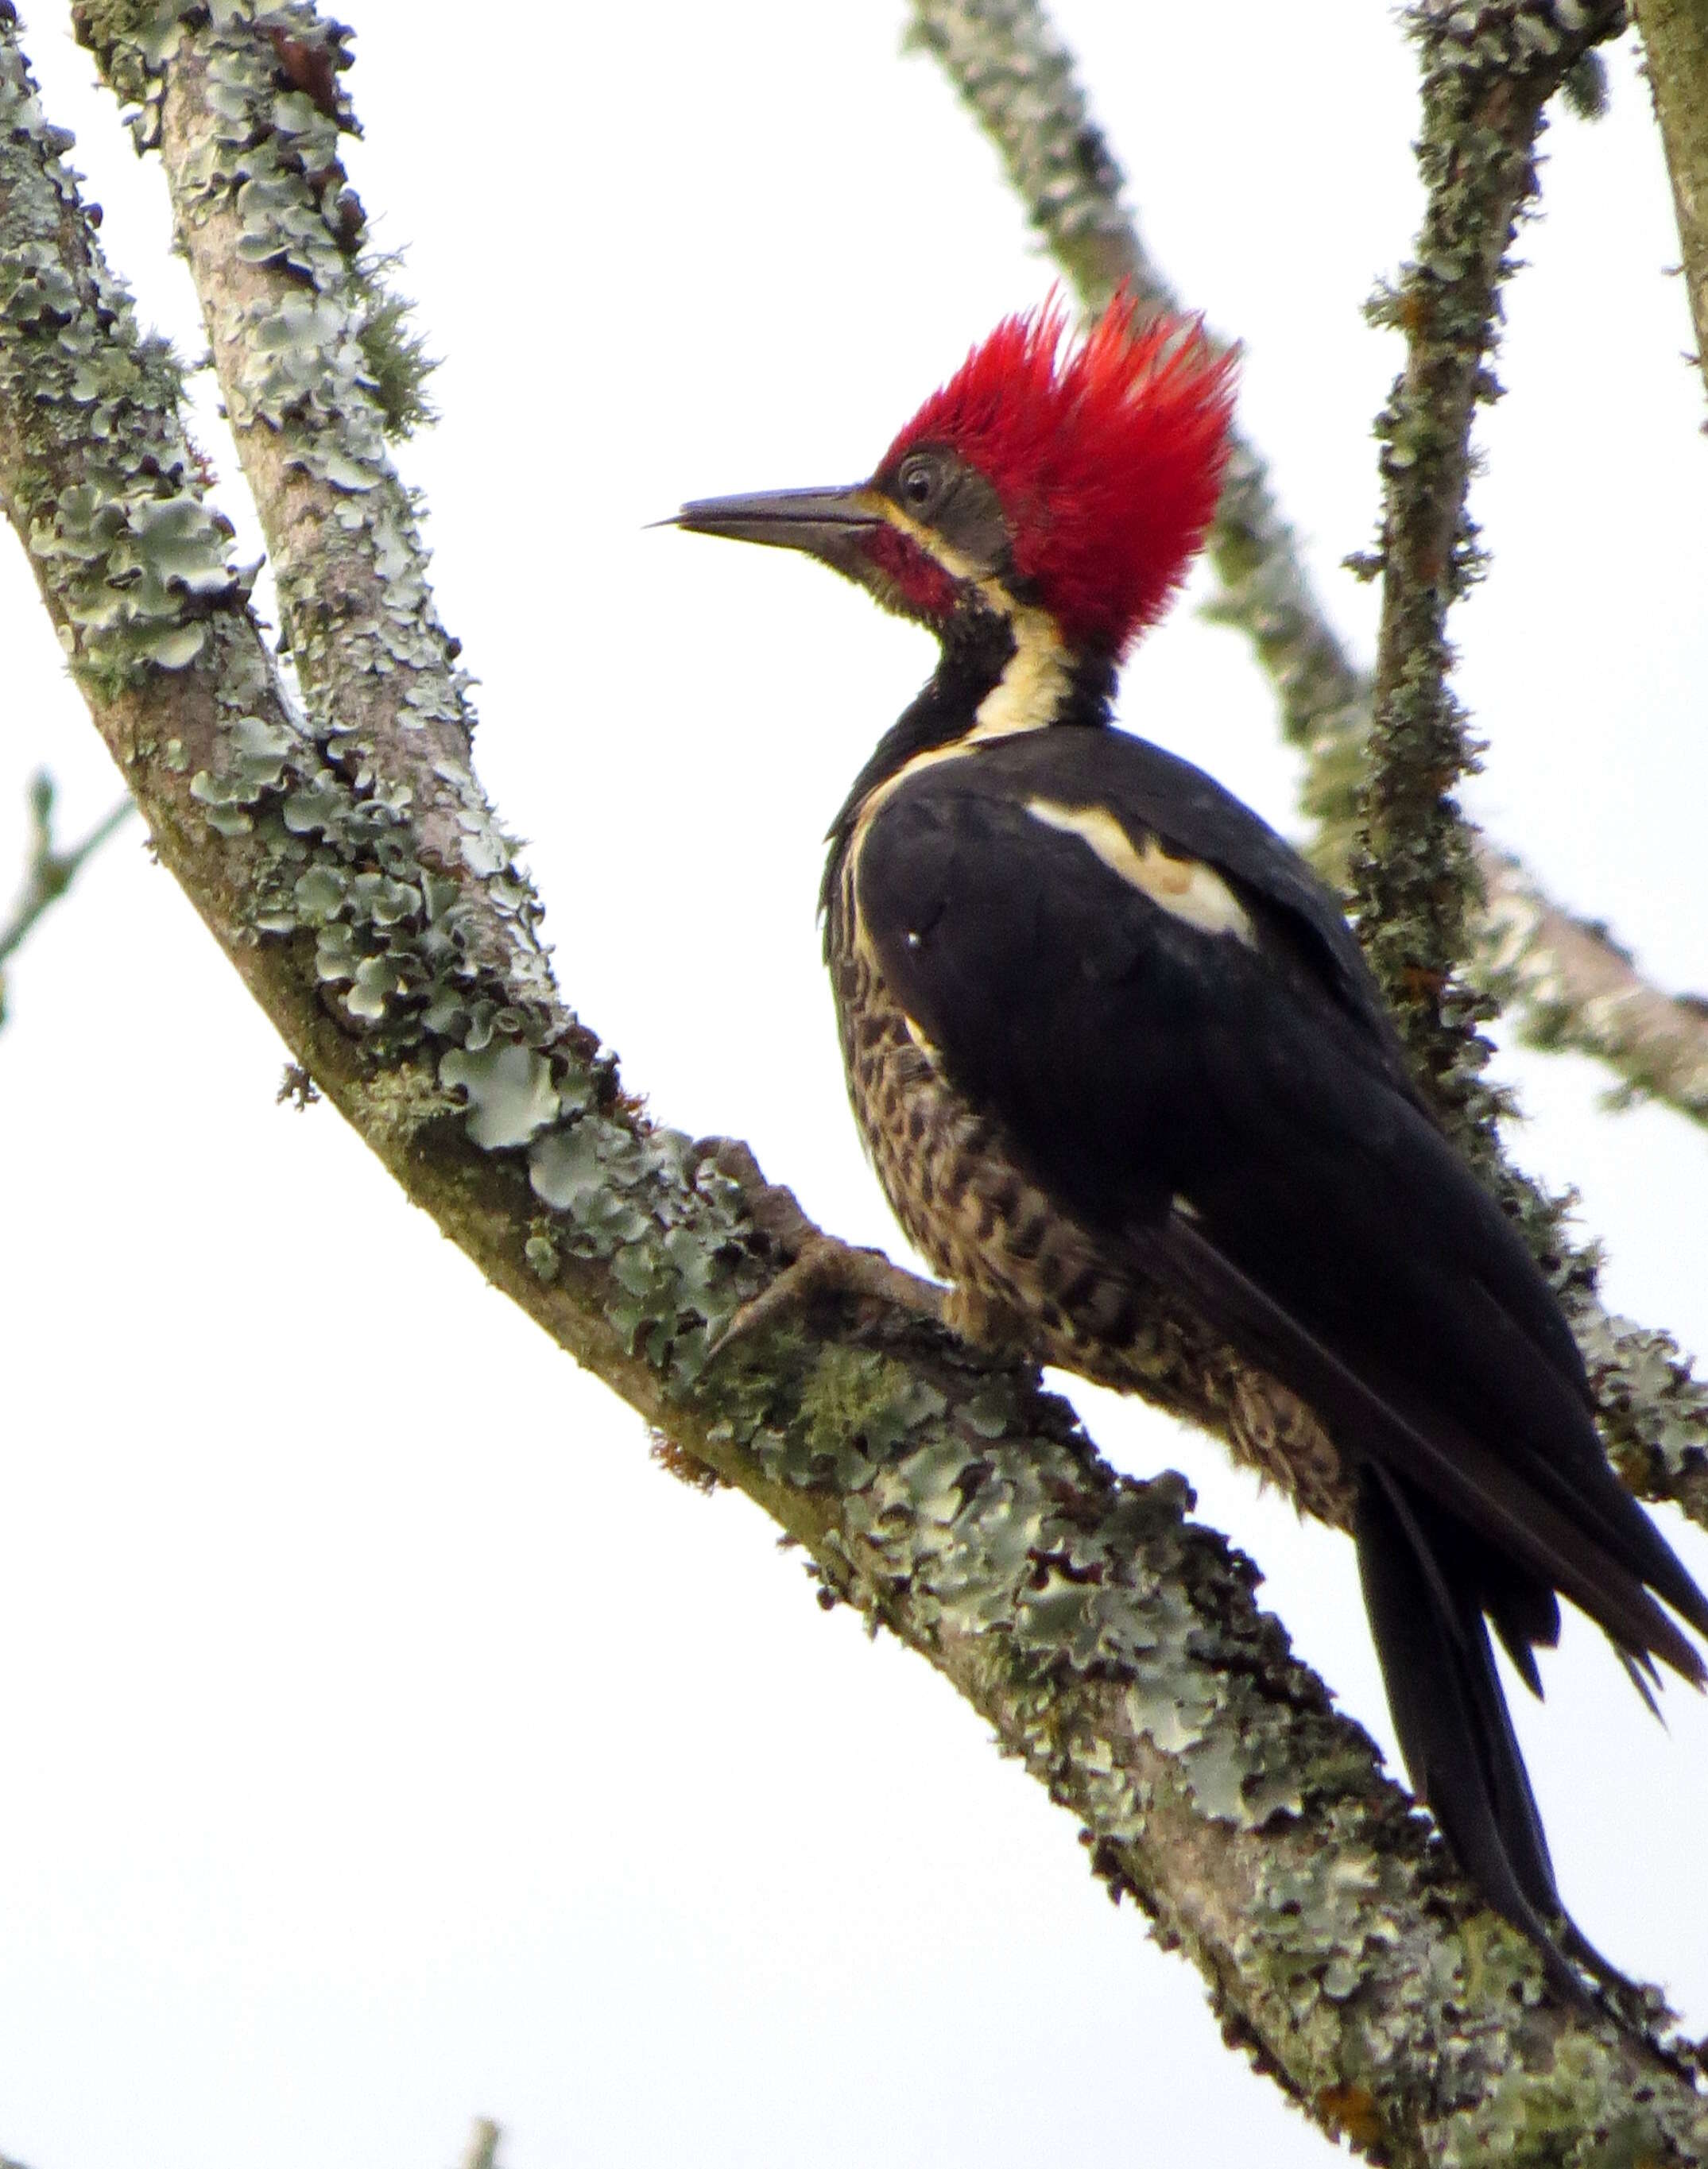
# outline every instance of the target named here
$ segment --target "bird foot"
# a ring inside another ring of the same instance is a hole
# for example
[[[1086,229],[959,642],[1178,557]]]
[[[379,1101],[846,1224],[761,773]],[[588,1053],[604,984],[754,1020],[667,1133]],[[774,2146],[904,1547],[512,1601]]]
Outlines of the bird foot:
[[[879,1250],[850,1246],[828,1235],[807,1217],[790,1188],[766,1181],[749,1149],[737,1140],[702,1140],[699,1156],[740,1186],[749,1218],[788,1263],[769,1286],[739,1309],[707,1344],[708,1360],[724,1352],[736,1342],[826,1296],[842,1296],[874,1301],[939,1325],[945,1324],[955,1292],[897,1266]]]
[[[881,1250],[851,1247],[818,1231],[805,1238],[791,1262],[760,1294],[742,1307],[707,1346],[708,1359],[725,1352],[733,1343],[825,1296],[843,1296],[872,1300],[939,1324],[944,1324],[946,1290],[891,1263]]]

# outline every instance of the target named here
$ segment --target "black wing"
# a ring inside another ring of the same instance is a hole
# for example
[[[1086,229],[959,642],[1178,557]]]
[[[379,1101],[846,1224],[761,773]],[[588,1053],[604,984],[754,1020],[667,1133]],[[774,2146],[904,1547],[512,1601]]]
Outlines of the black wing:
[[[921,770],[882,802],[859,843],[857,906],[886,979],[961,1093],[999,1119],[1026,1170],[1144,1273],[1185,1289],[1206,1319],[1317,1409],[1361,1479],[1357,1527],[1373,1623],[1412,1775],[1493,1902],[1525,1927],[1558,1900],[1487,1651],[1487,1615],[1534,1686],[1533,1646],[1556,1638],[1558,1590],[1600,1623],[1633,1667],[1658,1658],[1700,1681],[1702,1660],[1652,1593],[1708,1633],[1708,1603],[1605,1460],[1591,1420],[1583,1362],[1556,1301],[1516,1233],[1421,1108],[1373,982],[1333,900],[1275,834],[1198,770],[1121,733],[1040,731]],[[1149,845],[1211,871],[1236,908],[1222,919],[1163,895],[1088,834],[1087,809],[1112,817],[1136,856]],[[1413,1585],[1430,1592],[1425,1613],[1404,1597]],[[1438,1660],[1418,1682],[1420,1641]],[[1506,1862],[1503,1884],[1478,1853]]]
[[[1156,835],[1175,854],[1206,863],[1228,877],[1264,922],[1277,963],[1298,968],[1362,1033],[1361,1054],[1420,1107],[1405,1055],[1375,982],[1337,899],[1290,845],[1241,801],[1196,766],[1147,742],[1112,728],[1030,732],[981,753],[982,773],[1003,794],[1020,801],[1035,792],[1107,805],[1136,835]]]

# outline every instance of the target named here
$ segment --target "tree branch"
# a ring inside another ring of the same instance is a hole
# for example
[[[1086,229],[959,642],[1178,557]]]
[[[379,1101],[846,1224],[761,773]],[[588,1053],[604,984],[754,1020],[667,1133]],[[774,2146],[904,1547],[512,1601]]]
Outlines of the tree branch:
[[[1408,361],[1378,423],[1385,498],[1381,558],[1385,579],[1375,720],[1361,802],[1362,838],[1354,871],[1365,946],[1444,1116],[1522,1228],[1563,1299],[1595,1383],[1604,1435],[1620,1471],[1644,1496],[1674,1498],[1694,1518],[1708,1523],[1708,1474],[1696,1448],[1669,1449],[1674,1392],[1698,1404],[1701,1392],[1673,1343],[1604,1312],[1596,1291],[1597,1257],[1570,1242],[1561,1207],[1503,1156],[1495,1126],[1503,1102],[1482,1074],[1488,1048],[1477,1023],[1493,1013],[1482,865],[1493,862],[1508,914],[1520,890],[1509,868],[1483,850],[1451,792],[1477,762],[1464,715],[1447,686],[1446,612],[1481,568],[1466,506],[1472,411],[1498,391],[1488,370],[1508,243],[1535,184],[1534,148],[1546,100],[1594,46],[1624,25],[1623,0],[1488,0],[1470,10],[1449,0],[1420,0],[1408,20],[1423,56],[1424,123],[1418,154],[1429,195],[1418,255],[1376,313],[1405,332]],[[1557,989],[1609,946],[1546,904],[1532,918],[1568,946],[1549,976]],[[1583,1004],[1582,1037],[1626,1047],[1638,1014],[1627,974],[1608,974],[1626,994],[1613,1019]],[[1481,989],[1467,988],[1458,978],[1481,919],[1485,953]],[[1533,1032],[1560,1037],[1557,1000],[1533,1015]],[[1535,986],[1540,967],[1527,979],[1508,963],[1507,983]],[[1652,1384],[1660,1396],[1638,1417]]]
[[[1573,916],[1544,896],[1519,862],[1482,838],[1477,841],[1477,857],[1488,914],[1480,967],[1498,998],[1516,998],[1523,1005],[1526,1037],[1532,1044],[1599,1055],[1622,1074],[1615,1096],[1653,1097],[1708,1119],[1708,1002],[1700,996],[1668,997],[1644,980],[1606,930]]]
[[[1218,1537],[1187,1522],[1178,1478],[1141,1485],[1115,1478],[1035,1378],[880,1310],[803,1318],[709,1367],[706,1334],[767,1282],[779,1263],[747,1215],[739,1162],[643,1121],[593,1036],[562,1007],[532,932],[535,902],[468,772],[465,716],[430,711],[449,653],[408,561],[398,621],[400,697],[354,682],[374,653],[363,532],[396,533],[359,374],[327,402],[322,360],[343,308],[334,268],[303,244],[277,291],[246,286],[279,220],[301,239],[324,169],[279,157],[251,200],[258,149],[290,150],[335,89],[334,38],[304,6],[251,24],[226,6],[144,46],[98,24],[106,69],[160,109],[162,143],[235,411],[291,296],[310,313],[285,322],[297,394],[239,432],[300,600],[322,602],[301,652],[311,717],[295,711],[249,613],[179,424],[176,378],[105,270],[7,22],[0,22],[0,490],[104,739],[126,771],[162,855],[293,1050],[408,1192],[508,1296],[689,1454],[741,1486],[811,1552],[824,1583],[936,1664],[1085,1828],[1094,1868],[1200,1967],[1227,2029],[1322,2123],[1400,2164],[1483,2159],[1523,2142],[1531,2158],[1583,2162],[1606,2136],[1687,2161],[1708,2150],[1708,2114],[1684,2065],[1655,2043],[1541,2001],[1535,1954],[1472,1900],[1420,1819],[1252,1599],[1253,1570]],[[276,435],[281,474],[268,480],[263,429]],[[349,412],[348,467],[333,459]]]
[[[1453,792],[1479,764],[1465,714],[1448,687],[1447,612],[1480,575],[1483,563],[1466,508],[1473,409],[1499,392],[1492,373],[1499,287],[1512,269],[1506,253],[1536,186],[1535,149],[1546,102],[1586,52],[1624,26],[1624,0],[1519,0],[1465,8],[1455,0],[1418,0],[1407,21],[1422,59],[1423,131],[1417,151],[1429,197],[1416,258],[1372,309],[1375,320],[1404,333],[1408,358],[1377,425],[1385,505],[1380,554],[1384,588],[1372,728],[1360,797],[1353,888],[1362,937],[1420,1072],[1460,1138],[1492,1172],[1498,1169],[1498,1101],[1482,1078],[1489,1046],[1476,1028],[1493,1007],[1459,978],[1483,903],[1471,829]]]
[[[498,2156],[502,2132],[500,2126],[492,2119],[482,2117],[475,2120],[462,2159],[461,2169],[498,2169]]]
[[[1633,0],[1632,8],[1643,42],[1673,190],[1691,315],[1697,343],[1696,364],[1708,387],[1708,13],[1697,0]]]
[[[120,799],[78,845],[64,850],[56,845],[53,826],[55,786],[50,773],[41,770],[32,779],[29,793],[31,839],[24,874],[9,918],[0,927],[0,1028],[7,1022],[5,963],[17,952],[45,913],[66,893],[88,859],[107,842],[134,808],[128,797]]]

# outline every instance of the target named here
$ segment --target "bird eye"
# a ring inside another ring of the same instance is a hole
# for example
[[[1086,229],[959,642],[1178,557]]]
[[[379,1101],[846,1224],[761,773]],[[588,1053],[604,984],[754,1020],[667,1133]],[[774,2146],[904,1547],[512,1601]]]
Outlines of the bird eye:
[[[898,476],[899,493],[906,504],[914,509],[924,508],[937,493],[940,476],[934,462],[922,457],[904,461]]]

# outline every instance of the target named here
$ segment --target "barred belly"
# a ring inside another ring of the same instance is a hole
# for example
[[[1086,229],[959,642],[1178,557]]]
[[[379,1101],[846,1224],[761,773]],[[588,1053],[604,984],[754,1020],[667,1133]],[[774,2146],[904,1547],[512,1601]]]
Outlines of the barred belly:
[[[1313,1415],[1289,1390],[1249,1364],[1166,1289],[1140,1273],[1104,1239],[1068,1214],[1016,1165],[998,1121],[976,1110],[956,1093],[891,994],[873,957],[855,935],[847,874],[832,893],[827,956],[849,1095],[864,1142],[890,1204],[914,1246],[958,1294],[954,1320],[968,1336],[1018,1343],[1036,1359],[1146,1399],[1223,1436],[1237,1458],[1292,1494],[1304,1510],[1343,1527],[1349,1521],[1350,1497],[1340,1456]]]

